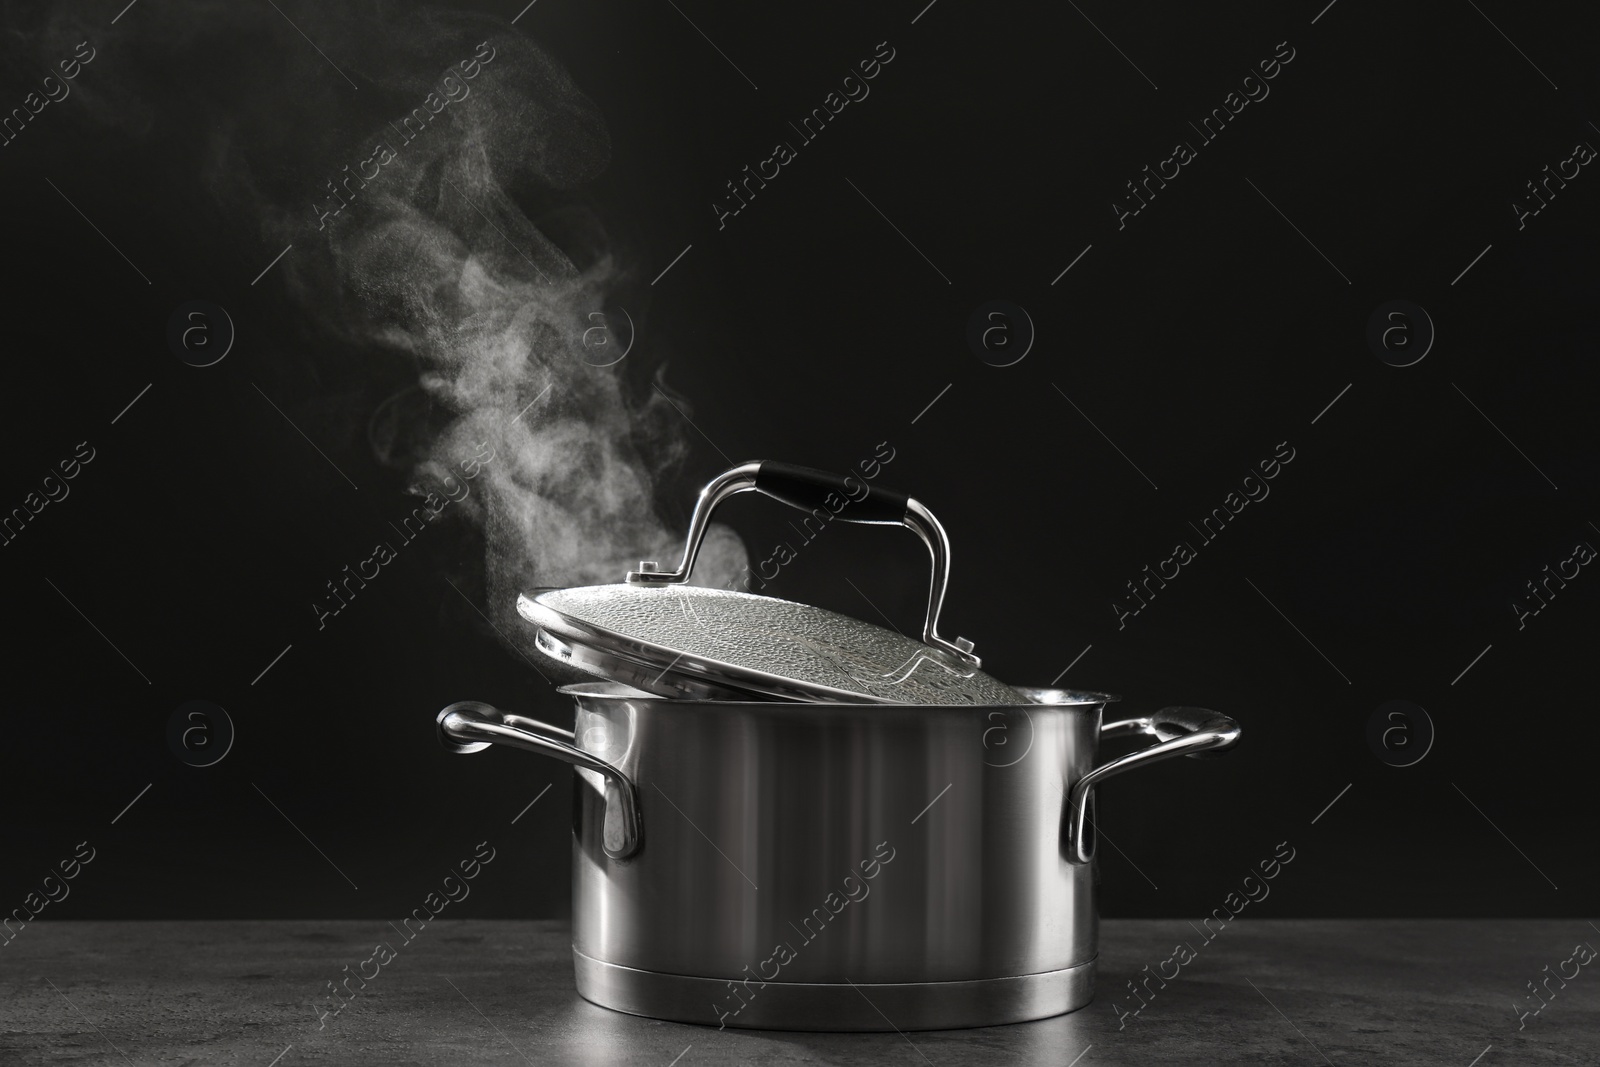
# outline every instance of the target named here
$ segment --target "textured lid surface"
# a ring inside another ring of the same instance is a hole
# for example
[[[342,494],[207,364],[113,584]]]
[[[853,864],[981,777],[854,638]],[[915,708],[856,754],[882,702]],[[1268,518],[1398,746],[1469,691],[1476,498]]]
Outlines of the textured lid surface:
[[[802,701],[869,701],[900,704],[1021,704],[1029,701],[1015,690],[953,656],[913,638],[818,607],[731,590],[676,584],[655,586],[632,583],[553,590],[518,600],[519,613],[540,628],[539,650],[589,672],[666,696],[752,694]]]

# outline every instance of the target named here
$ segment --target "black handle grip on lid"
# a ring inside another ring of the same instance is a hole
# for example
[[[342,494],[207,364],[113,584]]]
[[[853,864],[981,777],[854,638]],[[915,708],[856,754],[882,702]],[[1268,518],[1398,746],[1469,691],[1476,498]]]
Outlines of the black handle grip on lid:
[[[949,538],[935,516],[918,501],[900,492],[867,486],[864,494],[857,490],[853,479],[775,461],[750,461],[725,470],[702,487],[690,519],[682,557],[674,570],[664,570],[656,560],[641,561],[639,569],[626,575],[629,584],[666,585],[688,582],[715,508],[731,495],[754,490],[810,513],[819,506],[835,517],[858,523],[903,525],[917,534],[929,550],[931,566],[928,608],[923,627],[922,641],[976,668],[982,665],[967,638],[946,639],[939,635],[938,624],[947,585],[950,554]],[[840,504],[839,493],[848,503]]]
[[[904,522],[909,494],[875,486],[853,476],[845,476],[798,465],[769,460],[761,462],[755,476],[754,487],[758,492],[805,512],[824,511],[829,517],[848,522],[870,524],[898,524]]]

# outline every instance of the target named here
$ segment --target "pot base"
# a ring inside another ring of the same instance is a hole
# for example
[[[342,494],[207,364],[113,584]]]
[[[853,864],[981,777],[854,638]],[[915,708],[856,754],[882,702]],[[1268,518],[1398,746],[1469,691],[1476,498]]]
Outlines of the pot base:
[[[1004,978],[922,983],[754,983],[747,1002],[734,992],[744,986],[727,980],[648,971],[602,962],[573,949],[577,991],[584,998],[603,1007],[630,1014],[678,1022],[755,1029],[852,1032],[952,1029],[989,1026],[1036,1020],[1072,1011],[1089,1003],[1093,996],[1095,961],[1060,970]]]

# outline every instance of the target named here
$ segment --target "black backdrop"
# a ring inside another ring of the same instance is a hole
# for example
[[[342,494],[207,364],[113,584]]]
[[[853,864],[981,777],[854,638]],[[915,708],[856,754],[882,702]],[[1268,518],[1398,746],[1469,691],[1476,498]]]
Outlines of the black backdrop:
[[[1594,438],[1598,178],[1582,165],[1536,216],[1525,184],[1592,144],[1595,34],[1572,7],[1493,4],[980,5],[954,1],[797,7],[541,2],[472,5],[490,38],[531,37],[562,63],[608,121],[613,159],[601,177],[561,196],[602,220],[628,282],[637,346],[616,369],[641,393],[657,373],[693,405],[688,454],[657,494],[672,523],[727,454],[846,468],[888,441],[896,456],[881,478],[929,502],[958,550],[947,615],[1003,679],[1120,691],[1130,712],[1183,702],[1227,710],[1246,727],[1242,747],[1223,761],[1180,761],[1107,785],[1100,796],[1105,915],[1206,913],[1283,840],[1298,858],[1257,915],[1568,915],[1592,899],[1593,617],[1600,580],[1583,569],[1520,621],[1524,585],[1599,539]],[[111,3],[74,4],[98,50],[73,97],[47,107],[0,155],[8,338],[0,507],[18,506],[85,439],[95,457],[0,553],[8,616],[0,906],[9,911],[85,839],[97,856],[49,917],[394,916],[410,909],[483,838],[504,857],[462,911],[483,916],[562,916],[568,904],[569,771],[516,753],[449,758],[432,735],[437,708],[472,696],[560,721],[569,711],[447,582],[480,592],[478,535],[458,523],[405,556],[322,632],[307,605],[368,542],[375,517],[405,511],[404,477],[375,463],[363,428],[415,371],[325,336],[263,268],[281,250],[240,207],[214,201],[193,96],[282,98],[285,123],[318,121],[297,100],[349,90],[332,67],[363,48],[305,3],[252,41],[247,64],[222,47],[230,7]],[[865,596],[903,626],[919,618],[925,562],[908,535],[840,526],[803,551],[772,590],[875,620]],[[856,101],[720,231],[713,203],[883,41],[895,55]],[[196,698],[224,707],[237,732],[226,759],[203,769],[180,763],[167,739],[173,709]],[[168,318],[189,299],[225,307],[238,340],[215,367],[188,367],[168,347]],[[45,13],[8,11],[7,108],[55,62]],[[92,82],[160,67],[172,104],[86,120]],[[1211,544],[1191,530],[1285,442],[1295,457]],[[723,512],[759,561],[793,531],[765,502],[739,499]],[[1192,129],[1264,60],[1294,54],[1210,144]],[[1120,226],[1114,205],[1182,139],[1197,156]],[[1112,607],[1182,540],[1197,553],[1135,616]],[[983,352],[967,339],[973,312],[994,299],[1025,309],[1037,336],[1012,366],[1027,329],[1013,310]],[[1429,718],[1388,719],[1392,767],[1367,737],[1373,713],[1391,699],[1413,702]],[[1385,347],[1367,339],[1376,309],[1410,301]],[[365,12],[404,28],[409,8]]]

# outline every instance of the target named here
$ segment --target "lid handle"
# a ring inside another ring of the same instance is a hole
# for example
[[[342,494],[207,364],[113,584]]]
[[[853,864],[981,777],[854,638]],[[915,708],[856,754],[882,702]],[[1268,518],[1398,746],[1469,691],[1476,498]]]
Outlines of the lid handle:
[[[699,494],[686,537],[684,553],[675,571],[662,571],[656,561],[642,561],[639,570],[627,573],[629,584],[674,584],[688,581],[715,507],[732,495],[753,490],[806,512],[823,512],[827,520],[837,519],[854,523],[903,525],[917,534],[929,549],[932,565],[928,606],[921,641],[975,667],[982,666],[970,640],[958,636],[953,642],[938,635],[938,624],[947,585],[951,552],[947,534],[935,516],[917,500],[899,492],[869,485],[863,480],[776,461],[756,461],[732,467],[707,483]]]
[[[861,479],[770,460],[758,464],[754,487],[756,491],[805,512],[825,511],[830,517],[847,522],[866,524],[902,524],[910,498],[905,493],[870,485]]]

